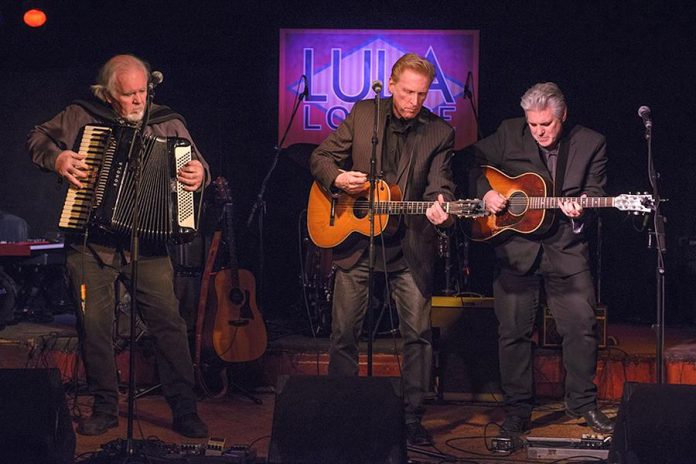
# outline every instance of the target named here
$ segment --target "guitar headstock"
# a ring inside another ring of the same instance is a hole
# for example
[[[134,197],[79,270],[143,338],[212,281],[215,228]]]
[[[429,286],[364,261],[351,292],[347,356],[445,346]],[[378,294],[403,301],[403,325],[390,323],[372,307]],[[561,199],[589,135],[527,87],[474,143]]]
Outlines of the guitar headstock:
[[[481,199],[460,199],[455,201],[449,202],[447,212],[460,218],[472,218],[481,217],[486,215],[484,203]]]
[[[655,208],[654,200],[651,194],[622,194],[614,198],[614,206],[619,210],[637,213],[651,213]]]
[[[228,182],[223,176],[218,176],[213,182],[215,189],[215,199],[216,203],[223,205],[228,203],[232,203],[232,197],[229,186]]]

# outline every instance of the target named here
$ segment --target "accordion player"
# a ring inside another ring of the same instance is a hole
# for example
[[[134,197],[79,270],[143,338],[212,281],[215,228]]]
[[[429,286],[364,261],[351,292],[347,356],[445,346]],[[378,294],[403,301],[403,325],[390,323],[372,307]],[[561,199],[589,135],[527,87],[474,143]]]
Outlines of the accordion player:
[[[89,124],[84,126],[76,142],[75,151],[86,156],[85,161],[89,166],[91,174],[80,189],[70,188],[67,193],[58,227],[68,231],[87,231],[91,234],[110,235],[118,239],[128,238],[132,234],[135,203],[135,173],[131,153],[137,154],[140,149],[138,130],[130,126]],[[145,135],[143,139],[140,174],[138,212],[138,236],[145,244],[185,243],[193,239],[198,228],[201,194],[185,191],[176,177],[176,172],[192,158],[191,142],[183,138]]]

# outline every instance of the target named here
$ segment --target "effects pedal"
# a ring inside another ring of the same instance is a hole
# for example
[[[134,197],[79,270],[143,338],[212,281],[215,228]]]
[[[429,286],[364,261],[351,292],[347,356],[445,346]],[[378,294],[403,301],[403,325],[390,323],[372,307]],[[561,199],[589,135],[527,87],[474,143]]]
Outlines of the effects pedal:
[[[491,439],[491,451],[498,453],[503,453],[507,454],[512,453],[521,448],[522,448],[522,440],[518,438],[504,437],[496,437]]]

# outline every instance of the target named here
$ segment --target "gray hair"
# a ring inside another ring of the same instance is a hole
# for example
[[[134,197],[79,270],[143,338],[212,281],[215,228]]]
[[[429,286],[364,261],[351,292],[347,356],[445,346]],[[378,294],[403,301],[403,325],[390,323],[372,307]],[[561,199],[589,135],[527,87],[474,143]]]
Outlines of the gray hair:
[[[567,108],[565,98],[558,85],[552,82],[546,82],[536,84],[527,90],[521,98],[520,105],[525,112],[531,110],[542,110],[547,108],[551,109],[555,117],[562,118]]]
[[[117,55],[108,60],[101,68],[97,74],[96,83],[90,87],[94,96],[103,102],[107,102],[107,95],[113,94],[115,82],[115,77],[119,72],[133,68],[141,68],[145,74],[149,76],[149,64],[133,55],[125,54],[127,55]]]

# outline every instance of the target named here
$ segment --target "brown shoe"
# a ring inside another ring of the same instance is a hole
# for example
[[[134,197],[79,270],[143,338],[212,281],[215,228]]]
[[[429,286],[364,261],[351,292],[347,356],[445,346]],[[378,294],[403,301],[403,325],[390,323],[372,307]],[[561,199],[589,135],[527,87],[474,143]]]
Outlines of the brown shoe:
[[[79,422],[76,430],[78,434],[88,436],[94,436],[104,434],[109,428],[114,428],[118,426],[118,417],[114,415],[98,412],[94,412],[92,415],[86,418],[82,418]]]

